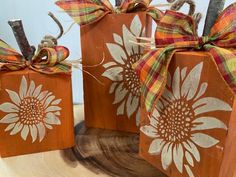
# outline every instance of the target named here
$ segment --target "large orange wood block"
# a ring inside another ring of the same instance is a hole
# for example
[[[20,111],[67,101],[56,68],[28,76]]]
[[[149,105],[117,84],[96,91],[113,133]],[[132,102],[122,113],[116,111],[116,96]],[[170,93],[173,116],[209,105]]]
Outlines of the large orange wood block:
[[[58,74],[48,75],[39,73],[31,70],[26,69],[24,70],[9,72],[0,72],[0,82],[1,80],[0,89],[0,156],[5,157],[38,152],[52,150],[68,148],[74,145],[73,112],[71,85],[71,74]]]
[[[211,58],[208,53],[200,52],[180,52],[175,54],[169,68],[168,79],[165,91],[157,103],[153,112],[149,117],[145,110],[144,105],[142,105],[141,116],[140,154],[145,159],[170,177],[233,177],[236,168],[236,119],[235,115],[236,111],[236,101],[235,96],[223,79],[219,72],[215,63]]]
[[[139,42],[136,37],[151,35],[151,18],[144,12],[138,12],[140,13],[118,14],[109,14],[97,22],[92,24],[81,27],[81,35],[82,57],[83,69],[87,72],[83,72],[85,115],[86,126],[132,132],[138,132],[138,128],[140,120],[140,85],[139,80],[132,68],[132,64],[139,60],[143,53],[143,48],[131,42]],[[98,64],[103,60],[102,64]]]

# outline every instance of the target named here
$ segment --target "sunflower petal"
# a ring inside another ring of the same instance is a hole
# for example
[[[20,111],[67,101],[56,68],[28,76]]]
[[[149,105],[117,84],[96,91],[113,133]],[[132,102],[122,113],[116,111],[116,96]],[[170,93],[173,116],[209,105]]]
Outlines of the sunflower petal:
[[[183,81],[185,79],[187,70],[187,67],[184,67],[181,71],[181,80]]]
[[[44,127],[43,123],[40,122],[40,123],[36,125],[38,129],[39,136],[39,140],[40,142],[44,139],[46,132],[45,125]]]
[[[223,129],[227,130],[227,127],[223,122],[216,118],[212,117],[201,117],[196,119],[192,122],[197,124],[191,129],[192,131],[199,130],[218,129],[216,128]]]
[[[191,135],[193,136],[189,138],[194,142],[194,143],[203,148],[209,148],[217,144],[218,142],[219,144],[219,140],[216,139],[208,135],[201,133],[196,133]]]
[[[125,87],[124,88],[124,83],[122,83],[124,82],[120,83],[118,87],[116,88],[115,95],[115,99],[113,103],[114,104],[116,104],[122,101],[127,94],[128,93],[128,89],[127,91]]]
[[[120,64],[124,65],[125,64],[124,61],[125,60],[126,62],[127,58],[127,57],[124,51],[119,45],[110,43],[107,43],[106,45],[113,59]]]
[[[9,102],[7,102],[0,105],[0,110],[4,112],[10,113],[14,112],[18,112],[19,110],[19,108],[15,105]]]
[[[53,127],[51,125],[47,124],[44,125],[49,129],[53,129]]]
[[[132,21],[130,27],[131,32],[136,36],[140,36],[141,35],[142,25],[140,19],[138,15],[136,15]]]
[[[150,125],[156,128],[158,124],[158,120],[153,116],[149,119],[150,121]]]
[[[26,76],[23,76],[21,82],[19,91],[19,95],[22,100],[26,95],[27,91],[27,81],[25,77]]]
[[[132,114],[136,111],[139,105],[139,97],[134,96],[130,93],[127,100],[126,105],[126,109],[128,117],[130,118]]]
[[[22,140],[26,140],[29,132],[29,128],[28,125],[24,125],[24,126],[21,132],[21,137],[24,139]]]
[[[137,42],[137,40],[135,36],[129,31],[125,25],[122,26],[123,34],[123,40],[125,47],[126,51],[128,54],[130,56],[134,54],[138,54],[139,50],[138,52],[139,46],[134,43],[130,42],[130,41]]]
[[[155,119],[156,118],[160,117],[160,114],[158,110],[156,109],[154,109],[152,115]]]
[[[46,100],[44,104],[44,108],[47,108],[52,101],[54,98],[55,100],[55,96],[53,95],[51,96],[49,96]]]
[[[180,173],[184,172],[183,171],[183,161],[184,153],[183,148],[181,144],[178,144],[174,146],[173,151],[173,158],[175,165]]]
[[[35,125],[30,125],[30,132],[32,139],[32,144],[37,138],[37,129]]]
[[[125,100],[124,100],[117,109],[117,115],[123,115],[124,114],[125,106]]]
[[[184,165],[186,170],[189,177],[194,177],[193,173],[189,166],[188,165]]]
[[[200,89],[197,94],[194,98],[194,101],[201,97],[204,93],[205,94],[208,84],[208,83],[205,82],[201,84]]]
[[[170,143],[165,144],[165,146],[163,148],[161,155],[162,166],[164,170],[168,170],[167,169],[170,165],[172,162],[172,148],[173,144],[169,142]]]
[[[56,105],[61,104],[59,103],[63,100],[61,99],[56,99],[58,100],[54,100],[51,104],[52,105]]]
[[[115,42],[120,45],[123,45],[123,40],[122,39],[118,34],[114,33],[113,32],[113,37]]]
[[[0,122],[1,123],[14,123],[18,121],[19,119],[18,114],[14,113],[10,113],[8,114],[1,119]]]
[[[185,151],[185,156],[188,163],[193,167],[194,166],[194,162],[192,157],[190,153],[187,151]]]
[[[162,98],[163,96],[166,100],[170,101],[174,101],[175,99],[174,95],[167,89],[166,88],[163,94],[162,93]],[[176,93],[174,94],[177,94],[177,90]]]
[[[18,107],[20,105],[21,101],[19,96],[16,92],[6,89],[7,92],[9,96],[13,103],[15,103]]]
[[[11,123],[13,124],[9,124],[4,131],[5,131],[5,132],[10,130],[14,128],[15,124],[16,123]]]
[[[38,97],[39,100],[41,101],[45,98],[48,93],[47,89],[46,91],[41,92]]]
[[[193,98],[196,93],[198,89],[199,84],[201,76],[202,69],[203,65],[203,62],[200,63],[193,68],[187,76],[184,81],[181,89],[181,93],[182,97],[183,97],[187,96],[187,100],[189,100]]]
[[[54,114],[54,113],[50,112],[46,114],[46,118],[44,120],[47,124],[60,125],[61,123],[60,119]]]
[[[191,141],[187,141],[187,143],[185,142],[183,142],[184,147],[193,155],[197,162],[200,162],[200,154],[197,148]]]
[[[159,155],[160,154],[165,143],[163,140],[164,139],[155,139],[151,142],[148,152],[149,153],[153,155]]]
[[[158,137],[157,130],[157,129],[149,125],[145,125],[145,126],[140,127],[140,131],[146,135],[147,136],[151,138],[157,138]]]
[[[31,81],[30,84],[27,94],[27,96],[30,96],[30,98],[33,94],[35,88],[35,84],[34,81]]]
[[[215,111],[231,111],[232,109],[230,105],[223,101],[217,98],[211,97],[206,97],[201,99],[200,99],[195,102],[192,107],[194,108],[195,115],[197,115],[208,112]]]
[[[20,130],[21,132],[21,130],[23,126],[24,125],[19,122],[17,122],[13,129],[10,133],[10,135],[14,135],[18,133]]]
[[[111,67],[114,66],[118,66],[117,63],[113,62],[109,62],[107,63],[106,63],[102,66],[105,68]]]
[[[123,72],[123,68],[121,67],[114,67],[107,69],[102,75],[103,77],[107,77],[109,79],[113,81],[122,81],[123,77],[122,73],[120,72]]]
[[[58,106],[51,106],[49,107],[45,110],[45,113],[54,111],[58,111],[62,109]]]
[[[35,90],[33,94],[33,97],[38,97],[41,91],[42,85],[39,85]]]

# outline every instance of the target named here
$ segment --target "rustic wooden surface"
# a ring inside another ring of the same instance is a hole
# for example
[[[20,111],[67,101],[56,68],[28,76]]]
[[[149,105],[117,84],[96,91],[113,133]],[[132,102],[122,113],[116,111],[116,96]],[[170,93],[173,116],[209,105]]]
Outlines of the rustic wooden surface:
[[[125,54],[128,59],[124,64],[115,64],[115,66],[105,69],[103,65],[106,63],[115,61],[107,48],[107,43],[115,44],[112,34],[116,34],[123,38],[122,26],[125,25],[129,31],[130,29],[130,25],[134,17],[138,17],[143,25],[142,29],[145,27],[147,36],[151,35],[150,17],[143,12],[138,13],[122,14],[116,15],[110,14],[105,17],[94,25],[86,25],[81,28],[81,39],[82,61],[84,71],[88,72],[100,80],[103,84],[100,83],[88,74],[84,72],[83,75],[85,114],[86,127],[103,128],[111,130],[117,130],[129,132],[138,132],[139,130],[136,124],[136,116],[139,109],[135,109],[134,113],[128,118],[126,110],[132,110],[126,107],[131,106],[131,101],[128,105],[129,96],[133,94],[132,100],[132,104],[136,105],[134,98],[139,97],[139,93],[131,90],[131,87],[135,88],[139,87],[138,77],[135,77],[135,74],[131,68],[132,63],[143,54],[140,51],[133,54]],[[117,74],[117,77],[122,75],[122,79],[119,81],[113,81],[101,75],[112,68],[114,73],[114,68],[118,68],[122,69],[121,74]],[[123,103],[126,103],[123,109],[124,113],[118,113],[121,115],[117,115],[117,110]],[[111,87],[115,82],[117,85],[112,94],[109,94]],[[88,66],[93,66],[99,64],[102,60],[104,56],[104,63],[96,67],[85,67]],[[115,98],[117,94],[122,100],[114,104],[115,100],[120,100]],[[129,78],[132,78],[134,85],[132,87]],[[124,45],[122,46],[122,51],[127,52]],[[93,52],[91,52],[91,48],[95,43],[97,47],[93,47]],[[129,91],[124,95],[125,90]],[[108,23],[111,28],[107,28]],[[123,75],[127,72],[127,76]],[[120,87],[122,82],[123,86]],[[145,26],[146,21],[147,26]]]
[[[77,144],[73,151],[72,149],[57,151],[53,151],[28,155],[19,156],[1,159],[0,160],[0,177],[67,177],[110,177],[108,176],[117,177],[166,177],[146,162],[138,157],[137,153],[138,149],[138,136],[134,134],[127,134],[108,131],[104,131],[97,129],[90,129],[86,130],[80,122],[83,120],[83,106],[75,106],[74,112],[75,116],[76,132],[77,133],[76,140]],[[83,145],[79,147],[78,142]],[[73,155],[76,151],[76,157]]]

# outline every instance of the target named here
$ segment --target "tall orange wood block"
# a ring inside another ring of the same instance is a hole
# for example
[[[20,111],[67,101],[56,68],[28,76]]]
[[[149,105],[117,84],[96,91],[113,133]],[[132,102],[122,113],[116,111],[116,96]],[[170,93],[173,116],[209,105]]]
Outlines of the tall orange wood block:
[[[43,74],[27,69],[24,70],[9,72],[0,71],[0,77],[1,83],[0,88],[0,156],[5,157],[25,154],[51,150],[62,149],[70,147],[74,145],[73,110],[71,88],[71,74],[55,74],[51,75]]]
[[[211,58],[208,53],[200,52],[177,52],[174,56],[169,68],[168,80],[165,91],[159,100],[151,116],[147,115],[143,104],[142,106],[141,115],[140,155],[146,160],[169,176],[172,177],[233,177],[236,167],[236,140],[236,101],[235,96],[223,79],[214,62]]]
[[[132,132],[138,132],[138,128],[140,120],[140,85],[139,80],[132,68],[132,64],[139,60],[143,53],[143,48],[131,42],[139,42],[135,37],[146,36],[150,36],[151,32],[151,18],[144,12],[137,12],[139,13],[115,14],[109,14],[107,15],[97,22],[87,25],[81,27],[82,62],[84,67],[83,80],[84,78],[84,92],[85,118],[86,126]],[[99,63],[104,59],[103,63],[99,65]],[[96,77],[96,79],[90,76],[92,75]]]

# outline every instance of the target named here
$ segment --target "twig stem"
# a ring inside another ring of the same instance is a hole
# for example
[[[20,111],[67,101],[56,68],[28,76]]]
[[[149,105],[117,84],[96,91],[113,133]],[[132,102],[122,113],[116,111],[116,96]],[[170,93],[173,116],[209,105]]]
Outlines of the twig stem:
[[[34,46],[30,46],[25,34],[22,22],[21,20],[11,20],[7,22],[11,27],[13,31],[15,37],[18,45],[20,49],[22,54],[26,60],[31,60],[33,56],[35,51],[35,47]]]

